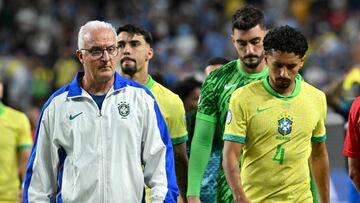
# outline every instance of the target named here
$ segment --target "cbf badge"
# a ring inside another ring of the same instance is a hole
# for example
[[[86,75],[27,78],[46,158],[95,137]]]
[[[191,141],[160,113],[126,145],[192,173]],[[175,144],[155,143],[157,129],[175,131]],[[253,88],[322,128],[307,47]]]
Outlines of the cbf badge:
[[[281,115],[278,121],[278,132],[284,136],[285,136],[291,133],[292,129],[293,120],[290,116],[286,115],[282,115],[282,117]]]
[[[128,104],[125,102],[120,102],[120,104],[118,104],[118,111],[122,119],[126,119],[130,112],[130,109],[129,104]]]

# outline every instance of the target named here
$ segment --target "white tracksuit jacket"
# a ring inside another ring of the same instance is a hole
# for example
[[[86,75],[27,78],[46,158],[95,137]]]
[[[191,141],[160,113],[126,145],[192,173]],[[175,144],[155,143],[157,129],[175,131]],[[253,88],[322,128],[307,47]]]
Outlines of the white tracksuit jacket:
[[[143,201],[144,181],[151,189],[150,199],[154,202],[175,202],[178,194],[174,165],[172,145],[166,125],[158,107],[151,93],[144,87],[115,73],[115,80],[113,88],[106,94],[101,111],[89,94],[79,86],[78,80],[84,73],[79,73],[72,82],[55,92],[45,104],[40,115],[35,143],[29,161],[25,180],[24,193],[24,202],[40,203],[45,202],[86,203],[135,203]]]

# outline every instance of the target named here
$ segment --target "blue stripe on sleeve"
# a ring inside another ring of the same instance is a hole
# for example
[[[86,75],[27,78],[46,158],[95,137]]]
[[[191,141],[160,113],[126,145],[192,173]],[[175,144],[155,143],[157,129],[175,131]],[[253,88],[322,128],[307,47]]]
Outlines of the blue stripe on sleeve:
[[[64,163],[67,156],[66,151],[61,146],[58,151],[59,160],[60,164],[59,169],[57,181],[58,187],[56,198],[57,199],[57,203],[62,203],[62,194],[61,196],[62,188],[63,173],[64,169]]]
[[[29,159],[25,176],[24,187],[23,197],[23,201],[24,203],[28,203],[29,202],[28,197],[28,193],[29,187],[33,173],[33,166],[35,159],[36,155],[36,151],[38,139],[39,130],[44,111],[45,111],[52,101],[53,99],[67,91],[68,91],[69,86],[67,85],[55,92],[47,101],[44,105],[42,110],[39,116],[39,120],[38,121],[36,130],[35,139]]]
[[[174,165],[174,158],[172,146],[172,141],[171,141],[169,132],[161,113],[159,108],[155,100],[154,101],[154,107],[157,119],[158,126],[159,128],[162,140],[166,147],[166,161],[165,165],[166,169],[166,173],[168,182],[168,191],[165,198],[164,202],[177,202],[177,196],[179,195],[179,191],[177,185]]]

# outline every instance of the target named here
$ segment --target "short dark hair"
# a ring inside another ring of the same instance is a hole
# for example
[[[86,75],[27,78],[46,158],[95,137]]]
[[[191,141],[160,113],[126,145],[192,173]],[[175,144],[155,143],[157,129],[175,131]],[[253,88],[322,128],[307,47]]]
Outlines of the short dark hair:
[[[270,30],[266,35],[263,43],[264,49],[266,54],[271,54],[273,50],[281,51],[282,52],[293,53],[296,55],[300,56],[301,58],[305,55],[307,50],[308,50],[308,44],[306,39],[304,35],[299,31],[294,28],[287,25],[286,26],[282,26],[276,27]]]
[[[149,32],[142,27],[135,25],[131,24],[127,24],[118,28],[116,32],[118,36],[121,32],[126,32],[132,34],[130,35],[135,35],[135,34],[143,36],[147,44],[148,43],[151,47],[153,44],[153,40],[150,32]]]
[[[194,89],[199,88],[201,87],[202,83],[193,77],[188,77],[174,85],[174,86],[172,89],[175,94],[180,95],[178,96],[182,99],[180,100],[185,100],[191,93]]]
[[[245,6],[235,12],[235,13],[232,17],[232,30],[236,29],[243,30],[248,30],[258,25],[263,29],[265,29],[265,21],[263,12],[259,9],[251,5],[245,5]]]
[[[229,61],[230,63],[230,60],[226,58],[222,57],[213,57],[209,59],[207,63],[209,65],[223,65],[228,63]]]

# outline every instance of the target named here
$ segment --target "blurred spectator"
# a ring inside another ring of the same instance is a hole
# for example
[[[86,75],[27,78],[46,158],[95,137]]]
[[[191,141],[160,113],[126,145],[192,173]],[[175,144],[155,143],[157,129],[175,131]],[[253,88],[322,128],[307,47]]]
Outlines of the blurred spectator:
[[[206,76],[210,74],[210,72],[214,71],[214,70],[218,69],[225,64],[226,64],[231,61],[226,58],[220,57],[213,57],[208,60],[208,65],[205,69],[204,71]]]
[[[73,56],[71,49],[72,48],[67,46],[61,48],[61,53],[60,58],[57,59],[54,65],[55,79],[55,89],[58,89],[63,86],[69,82],[73,80],[73,76],[77,73],[80,68],[81,67],[79,63]]]

